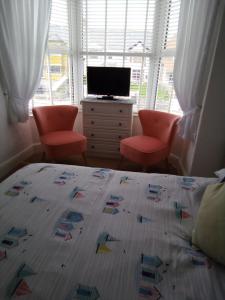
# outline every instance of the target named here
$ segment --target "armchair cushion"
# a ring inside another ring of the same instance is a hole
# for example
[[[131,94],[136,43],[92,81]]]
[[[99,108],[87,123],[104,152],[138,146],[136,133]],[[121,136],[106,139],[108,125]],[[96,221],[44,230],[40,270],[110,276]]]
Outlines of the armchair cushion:
[[[120,142],[120,154],[128,159],[136,163],[141,165],[145,168],[152,165],[156,164],[166,159],[169,155],[174,135],[176,131],[176,127],[179,117],[175,115],[163,112],[152,110],[140,110],[138,114],[142,128],[143,134],[138,135],[123,139]]]
[[[78,133],[71,131],[59,131],[55,132],[52,132],[45,135],[41,136],[41,141],[45,148],[45,150],[48,156],[54,159],[55,158],[63,158],[72,155],[74,155],[82,153],[86,150],[86,143],[87,145],[86,137]]]
[[[63,158],[74,155],[79,154],[83,155],[86,150],[87,142],[86,137],[78,133],[73,130],[74,122],[76,118],[78,112],[78,108],[74,106],[70,105],[57,105],[55,106],[49,106],[39,107],[33,108],[33,114],[35,119],[41,142],[46,152],[48,157],[52,159]]]
[[[120,153],[124,156],[128,158],[130,160],[140,164],[144,166],[147,165],[151,165],[156,163],[167,157],[168,153],[168,149],[167,145],[160,141],[160,140],[153,137],[145,136],[134,136],[122,140],[120,146]]]
[[[72,144],[74,143],[83,141],[84,143],[86,140],[86,138],[82,135],[73,131],[59,131],[55,132],[51,132],[42,136],[41,137],[41,142],[49,146],[56,146],[68,144]]]

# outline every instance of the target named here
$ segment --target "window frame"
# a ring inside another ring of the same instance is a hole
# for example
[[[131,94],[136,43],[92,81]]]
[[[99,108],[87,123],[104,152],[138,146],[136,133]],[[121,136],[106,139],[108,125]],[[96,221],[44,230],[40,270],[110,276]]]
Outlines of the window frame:
[[[126,58],[140,58],[141,62],[140,74],[135,81],[139,85],[138,97],[136,97],[136,104],[135,109],[138,110],[142,108],[151,109],[157,109],[157,95],[159,87],[159,78],[162,58],[175,58],[176,48],[167,48],[167,31],[170,20],[170,8],[173,0],[156,0],[155,5],[152,35],[153,46],[146,50],[146,40],[148,16],[148,7],[151,0],[146,0],[147,9],[146,14],[143,46],[143,50],[139,52],[130,52],[125,49],[126,39],[126,28],[124,28],[124,40],[123,51],[107,51],[106,45],[107,41],[107,10],[105,14],[105,30],[104,49],[100,51],[88,51],[88,44],[86,40],[86,50],[82,49],[83,11],[83,2],[87,4],[89,0],[64,0],[67,4],[69,42],[69,46],[66,50],[62,48],[56,49],[48,47],[46,55],[47,59],[48,77],[49,102],[54,105],[52,93],[52,84],[50,68],[50,55],[54,54],[63,55],[67,55],[68,61],[68,73],[69,87],[70,103],[76,105],[80,106],[80,101],[86,96],[84,92],[84,68],[83,57],[86,57],[88,64],[88,56],[94,56],[101,57],[104,62],[104,67],[108,58],[119,57],[122,59],[122,66],[125,66]],[[146,84],[147,87],[144,101],[141,101],[141,84]],[[145,74],[144,65],[144,60],[148,60],[147,72]],[[127,18],[128,0],[126,4],[125,18]],[[169,98],[168,111],[170,109],[172,98]],[[104,0],[106,9],[108,0]],[[87,31],[86,25],[86,38],[88,38]],[[141,78],[144,78],[143,82],[141,83]],[[34,101],[32,100],[32,106],[34,106]],[[125,27],[128,25],[125,20]]]
[[[80,37],[79,41],[80,45],[79,50],[77,57],[81,57],[86,56],[87,62],[88,65],[88,56],[95,56],[102,57],[104,61],[104,66],[106,66],[106,57],[121,57],[123,60],[122,68],[125,66],[125,57],[140,57],[142,61],[142,64],[140,72],[140,78],[144,77],[143,76],[143,63],[144,59],[149,59],[149,63],[147,85],[147,92],[146,99],[150,99],[147,101],[145,101],[145,105],[140,105],[140,96],[136,100],[137,103],[136,108],[137,110],[142,108],[151,109],[156,109],[157,95],[159,85],[158,84],[159,78],[160,64],[161,60],[165,57],[175,57],[176,49],[166,49],[167,39],[167,31],[166,29],[170,20],[170,8],[172,0],[161,0],[155,2],[155,16],[153,24],[153,37],[154,45],[151,52],[145,50],[145,39],[143,45],[143,52],[131,52],[125,51],[125,40],[124,44],[123,52],[106,51],[107,32],[105,24],[105,30],[104,51],[87,51],[82,50],[82,40]],[[76,10],[76,14],[83,16],[82,8],[82,0],[80,0],[79,3],[79,9]],[[147,16],[148,12],[146,10],[145,31],[144,35],[146,40]],[[79,32],[81,32],[83,27],[82,20],[80,20],[80,25]],[[172,99],[170,99],[168,104],[168,108],[170,108]],[[82,90],[80,100],[85,96]],[[86,47],[88,50],[88,43],[86,40]],[[107,10],[107,0],[105,0],[106,6]],[[149,4],[149,0],[146,1],[147,5]],[[88,19],[88,15],[86,15],[86,20]],[[127,6],[126,8],[126,15],[127,13]],[[86,38],[88,36],[86,31]],[[86,5],[88,0],[83,0],[86,1]],[[86,25],[86,29],[87,31],[87,23]],[[107,19],[107,13],[106,16]]]

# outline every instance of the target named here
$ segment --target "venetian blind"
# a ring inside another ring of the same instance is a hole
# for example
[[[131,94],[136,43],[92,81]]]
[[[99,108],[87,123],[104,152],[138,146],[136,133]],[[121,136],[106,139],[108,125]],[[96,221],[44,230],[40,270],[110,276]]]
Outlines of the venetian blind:
[[[94,52],[105,52],[114,54],[117,53],[127,53],[134,52],[139,53],[148,50],[149,52],[152,47],[153,32],[156,1],[154,0],[141,0],[137,1],[131,0],[98,0],[94,1],[88,0],[83,2],[83,12],[82,16],[83,26],[82,35],[83,51]],[[137,47],[138,44],[140,43],[140,47]]]
[[[176,97],[174,89],[173,76],[174,63],[175,59],[176,47],[178,26],[180,7],[180,0],[172,0],[168,2],[166,10],[166,19],[164,29],[164,37],[162,51],[158,71],[158,76],[156,97],[155,99],[154,108],[158,110],[167,111],[180,114],[182,113]],[[166,98],[169,101],[165,101]]]
[[[66,0],[52,0],[52,5],[50,23],[48,42],[48,46],[40,85],[33,99],[33,106],[64,104],[71,104],[73,101],[72,61],[70,47],[70,37],[69,14],[69,2]]]
[[[67,50],[69,47],[69,30],[68,9],[68,1],[66,0],[52,0],[52,7],[50,23],[49,36],[49,41],[48,45],[49,49],[56,50]]]
[[[81,19],[82,37],[81,35],[83,62],[84,60],[84,74],[87,65],[106,66],[128,66],[132,68],[131,89],[131,96],[137,100],[138,108],[149,107],[154,107],[157,99],[161,99],[165,96],[168,108],[168,99],[171,94],[171,87],[173,84],[172,72],[176,43],[176,37],[179,14],[179,0],[141,0],[137,1],[133,0],[84,0],[82,3],[82,15]],[[163,83],[159,87],[159,82]],[[165,70],[168,65],[168,70]]]

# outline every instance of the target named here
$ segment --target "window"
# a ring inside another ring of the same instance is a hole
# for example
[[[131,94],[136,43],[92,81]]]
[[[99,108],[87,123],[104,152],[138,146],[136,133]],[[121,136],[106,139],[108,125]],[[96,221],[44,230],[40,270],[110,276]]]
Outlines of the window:
[[[139,81],[140,77],[140,71],[142,70],[138,69],[132,69],[132,80],[134,80],[135,82],[135,80]]]
[[[53,73],[61,73],[61,67],[63,66],[58,65],[60,66],[56,65],[50,65],[50,71],[51,75]]]
[[[49,35],[47,53],[45,58],[42,76],[39,88],[33,98],[31,105],[36,106],[62,104],[69,104],[73,102],[73,92],[72,63],[69,29],[68,2],[64,0],[52,0],[52,9],[50,23]]]
[[[154,108],[158,110],[169,111],[179,113],[179,105],[171,105],[172,102],[177,103],[173,87],[173,79],[169,74],[173,73],[175,51],[180,4],[180,0],[141,0],[137,1],[133,0],[87,0],[82,2],[82,14],[81,18],[82,28],[82,52],[84,64],[84,72],[87,65],[100,66],[131,67],[132,71],[131,76],[131,89],[130,94],[137,102],[137,108]],[[84,82],[83,92],[86,96],[86,87]],[[97,59],[92,59],[93,55],[97,55]]]
[[[132,67],[130,96],[135,99],[137,103],[136,108],[153,108],[159,110],[180,113],[180,109],[175,94],[173,86],[173,72],[180,4],[180,0],[76,0],[53,0],[48,49],[41,84],[33,100],[33,104],[48,103],[78,103],[86,95],[86,65],[96,66]]]

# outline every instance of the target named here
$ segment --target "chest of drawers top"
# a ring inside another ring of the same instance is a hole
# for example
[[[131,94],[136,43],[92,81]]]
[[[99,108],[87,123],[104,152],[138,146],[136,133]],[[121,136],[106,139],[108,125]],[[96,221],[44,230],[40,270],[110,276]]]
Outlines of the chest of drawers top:
[[[127,100],[120,100],[120,99],[113,101],[115,100],[102,100],[90,98],[87,98],[83,100],[82,99],[81,103],[83,107],[83,112],[85,115],[88,114],[98,114],[111,115],[128,117],[130,115],[134,101],[129,99]]]

